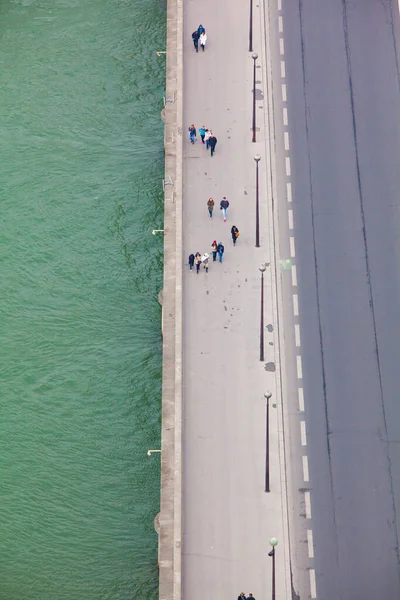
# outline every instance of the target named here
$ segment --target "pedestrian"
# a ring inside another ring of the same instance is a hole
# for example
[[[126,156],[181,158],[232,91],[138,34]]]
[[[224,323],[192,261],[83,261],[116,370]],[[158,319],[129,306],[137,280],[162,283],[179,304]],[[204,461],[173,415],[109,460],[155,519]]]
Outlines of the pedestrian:
[[[248,595],[247,600],[255,600],[255,599],[252,593],[249,593],[249,597]]]
[[[198,274],[200,270],[200,266],[202,261],[201,260],[201,255],[198,251],[195,256],[194,262],[196,267],[196,273]]]
[[[210,130],[206,129],[205,133],[205,137],[204,137],[207,151],[209,148],[209,140],[212,133]]]
[[[204,125],[200,127],[199,128],[199,134],[201,138],[203,144],[205,143],[204,139],[206,131],[207,131]]]
[[[189,134],[190,140],[193,145],[197,136],[197,134],[196,129],[194,124],[193,124],[188,127]]]
[[[211,134],[208,141],[211,152],[211,157],[213,156],[217,142],[217,138],[211,132]]]
[[[202,48],[203,53],[204,52],[207,39],[207,36],[205,32],[202,32],[200,36],[200,44]]]
[[[246,597],[244,593],[243,592],[238,596],[238,600],[246,600]]]
[[[200,33],[196,29],[192,34],[192,38],[195,50],[196,50],[196,53],[198,53],[198,44],[200,36]]]
[[[211,219],[213,215],[214,203],[214,202],[213,198],[209,198],[209,199],[207,202],[207,206],[209,214],[210,219]]]
[[[229,206],[229,201],[224,196],[220,203],[220,208],[223,212],[224,223],[227,219],[227,210]]]
[[[216,240],[214,240],[211,246],[213,258],[213,262],[217,261],[216,260],[217,254],[217,247],[218,245]]]
[[[217,251],[220,264],[221,262],[222,264],[222,260],[224,252],[224,247],[222,243],[223,242],[219,242],[217,247]]]
[[[208,273],[209,263],[209,255],[208,253],[204,253],[201,258],[202,258],[202,262],[204,266],[206,273]]]
[[[193,253],[189,255],[188,263],[190,268],[190,271],[192,271],[194,265],[195,257]]]
[[[234,224],[231,229],[231,234],[234,247],[236,244],[237,238],[239,237],[240,233],[238,229]]]
[[[204,32],[205,34],[205,29],[201,23],[198,27],[197,32],[198,30],[199,38]]]

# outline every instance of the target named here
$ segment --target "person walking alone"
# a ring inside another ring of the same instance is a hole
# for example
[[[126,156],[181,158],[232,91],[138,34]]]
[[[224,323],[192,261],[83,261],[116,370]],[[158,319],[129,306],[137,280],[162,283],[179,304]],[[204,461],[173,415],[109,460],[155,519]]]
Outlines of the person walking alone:
[[[234,224],[231,229],[231,234],[234,247],[236,244],[237,238],[238,238],[240,234],[238,229]]]
[[[205,142],[204,139],[206,131],[207,131],[204,125],[200,127],[199,128],[199,134],[201,138],[202,144],[206,143]]]
[[[209,263],[209,255],[208,253],[204,253],[202,257],[202,262],[204,266],[206,273],[208,273]]]
[[[212,132],[208,141],[211,152],[211,157],[213,156],[217,142],[217,139]]]
[[[196,53],[198,53],[198,46],[200,35],[198,31],[199,30],[195,30],[192,34],[192,38],[195,50],[196,50]]]
[[[208,202],[207,200],[207,206],[210,220],[211,218],[212,220],[214,206],[214,202],[213,198],[209,198]]]
[[[223,256],[224,252],[224,247],[222,243],[223,242],[219,242],[217,248],[218,258],[220,263],[222,263]]]
[[[217,257],[217,247],[218,245],[216,240],[214,240],[211,246],[212,254],[213,258],[213,262],[215,262]]]
[[[211,135],[211,131],[210,131],[207,129],[206,128],[205,135],[204,139],[205,141],[207,151],[209,148],[209,139]]]
[[[200,44],[202,48],[203,53],[204,52],[207,39],[207,36],[205,32],[202,32],[199,39],[200,40]]]
[[[201,255],[198,251],[195,256],[194,262],[196,267],[196,273],[199,274],[201,263],[202,262],[201,257]]]
[[[190,270],[191,272],[193,269],[195,259],[195,257],[193,253],[192,252],[189,256],[188,262]]]
[[[220,208],[222,211],[224,222],[226,222],[227,218],[227,210],[229,206],[229,202],[226,198],[224,196],[220,203]]]
[[[190,140],[193,145],[197,136],[196,128],[195,127],[193,123],[192,125],[190,125],[188,129],[189,133]]]

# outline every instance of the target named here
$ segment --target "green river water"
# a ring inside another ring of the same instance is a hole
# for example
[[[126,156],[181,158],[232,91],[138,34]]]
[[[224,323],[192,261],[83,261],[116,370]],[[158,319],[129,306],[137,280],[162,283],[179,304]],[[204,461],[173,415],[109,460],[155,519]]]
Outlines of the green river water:
[[[159,509],[159,454],[147,457],[147,448],[160,448],[161,353],[160,310],[156,296],[162,285],[162,236],[151,236],[152,228],[162,228],[163,127],[160,118],[165,77],[165,58],[154,53],[165,48],[165,5],[163,0],[0,0],[0,142],[2,159],[0,173],[0,247],[1,273],[0,328],[0,600],[71,600],[154,599],[157,595],[157,538],[152,522]]]

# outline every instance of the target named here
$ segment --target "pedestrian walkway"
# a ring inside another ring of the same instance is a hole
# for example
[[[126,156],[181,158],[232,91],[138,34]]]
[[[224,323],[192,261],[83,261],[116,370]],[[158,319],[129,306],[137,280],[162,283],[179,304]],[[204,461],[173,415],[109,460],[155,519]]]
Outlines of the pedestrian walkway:
[[[222,599],[236,599],[241,592],[265,600],[271,597],[271,562],[268,541],[272,536],[280,540],[276,550],[276,600],[287,600],[290,596],[286,569],[288,552],[282,515],[281,472],[283,457],[279,455],[282,440],[278,436],[279,419],[276,403],[280,403],[276,374],[265,368],[265,363],[275,363],[277,346],[271,266],[265,271],[265,362],[259,361],[260,295],[260,263],[270,264],[270,222],[267,195],[264,107],[265,67],[257,69],[257,116],[259,129],[257,143],[251,143],[253,61],[248,50],[248,3],[229,0],[189,1],[185,2],[184,41],[184,123],[183,258],[185,262],[183,278],[183,499],[183,599],[203,600],[205,596]],[[193,146],[186,130],[191,123],[212,129],[218,141],[213,158],[198,138]],[[272,390],[270,414],[270,494],[265,493],[266,417],[264,391]],[[260,154],[260,248],[255,248],[255,154]],[[210,254],[209,272],[189,270],[188,256],[197,252]],[[191,35],[201,22],[208,36],[205,51],[196,54]],[[254,6],[254,46],[261,58],[260,9]],[[214,239],[225,245],[223,262],[213,262],[210,248]],[[225,223],[219,206],[224,195],[230,202]],[[231,225],[236,225],[241,233],[235,247],[231,238]],[[208,217],[207,202],[211,196],[216,201],[212,218]]]

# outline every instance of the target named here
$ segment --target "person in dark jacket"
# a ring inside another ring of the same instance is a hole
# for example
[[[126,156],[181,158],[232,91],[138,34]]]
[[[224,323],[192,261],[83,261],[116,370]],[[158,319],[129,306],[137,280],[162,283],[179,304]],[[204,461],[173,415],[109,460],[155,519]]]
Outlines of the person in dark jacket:
[[[239,231],[238,229],[234,224],[231,229],[231,234],[234,247],[236,244],[237,239],[239,236]]]
[[[224,252],[224,247],[222,243],[223,242],[219,242],[217,248],[218,258],[220,263],[222,263],[223,256]]]
[[[242,593],[238,596],[238,600],[246,600],[246,597],[244,593]]]
[[[197,29],[199,37],[200,37],[202,33],[205,33],[205,29],[202,24],[200,24]]]
[[[198,46],[200,35],[198,31],[199,30],[195,30],[192,34],[192,38],[194,45],[194,47],[197,53],[198,53]]]
[[[188,263],[191,271],[192,271],[194,264],[195,257],[193,253],[189,255],[189,258]]]
[[[222,210],[223,214],[224,222],[226,222],[227,214],[227,210],[229,206],[229,201],[224,196],[220,203],[220,209]]]
[[[211,152],[211,157],[213,156],[217,142],[217,138],[213,135],[215,134],[211,134],[208,140],[208,144],[210,148]]]
[[[188,127],[189,134],[190,140],[193,145],[197,136],[197,132],[194,124],[193,124]]]
[[[194,260],[196,268],[196,272],[198,275],[200,271],[201,261],[202,263],[201,256],[201,255],[198,251],[195,256],[195,260]]]
[[[207,202],[207,206],[210,219],[212,218],[213,214],[214,205],[214,201],[213,198],[209,198],[209,199]]]

